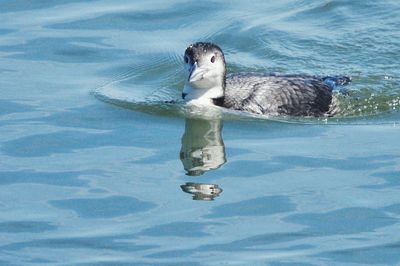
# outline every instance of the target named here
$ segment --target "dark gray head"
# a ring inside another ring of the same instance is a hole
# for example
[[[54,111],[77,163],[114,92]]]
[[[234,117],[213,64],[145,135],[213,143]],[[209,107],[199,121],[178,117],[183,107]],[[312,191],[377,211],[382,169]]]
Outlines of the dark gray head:
[[[208,100],[218,98],[224,96],[225,82],[226,71],[224,55],[221,49],[215,44],[204,42],[196,42],[185,49],[184,60],[186,79],[185,86],[183,92],[183,98],[190,100],[198,99],[201,100]]]
[[[198,43],[191,44],[185,51],[185,63],[193,63],[197,61],[203,60],[203,57],[208,54],[212,54],[216,57],[214,60],[218,59],[222,60],[225,65],[225,62],[224,55],[220,47],[212,43],[204,42],[196,42]]]

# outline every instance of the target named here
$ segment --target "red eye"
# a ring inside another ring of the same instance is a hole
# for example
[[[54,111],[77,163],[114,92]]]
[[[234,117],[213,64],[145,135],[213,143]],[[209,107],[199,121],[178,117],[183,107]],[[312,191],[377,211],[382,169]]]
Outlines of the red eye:
[[[215,61],[215,56],[212,56],[211,58],[211,62],[214,63]]]

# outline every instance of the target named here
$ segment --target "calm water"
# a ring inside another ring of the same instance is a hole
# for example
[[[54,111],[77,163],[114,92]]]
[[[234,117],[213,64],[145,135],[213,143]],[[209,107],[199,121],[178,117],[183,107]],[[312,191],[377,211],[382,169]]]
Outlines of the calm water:
[[[363,265],[368,264],[391,265],[400,264],[400,114],[399,109],[400,83],[400,3],[396,1],[285,1],[247,5],[242,1],[192,1],[112,1],[54,0],[32,1],[0,1],[0,265]],[[183,85],[182,54],[188,44],[200,40],[214,41],[224,49],[230,71],[258,71],[292,73],[352,75],[353,81],[341,102],[344,110],[340,117],[326,120],[307,119],[279,121],[236,114],[198,115],[205,110],[187,110],[182,105],[159,104],[160,101],[178,99]]]

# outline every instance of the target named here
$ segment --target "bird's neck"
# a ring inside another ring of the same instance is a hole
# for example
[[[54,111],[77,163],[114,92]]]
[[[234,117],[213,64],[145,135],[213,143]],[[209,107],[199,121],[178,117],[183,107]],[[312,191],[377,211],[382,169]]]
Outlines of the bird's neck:
[[[223,85],[216,86],[207,89],[194,87],[189,84],[185,84],[185,86],[183,91],[186,95],[184,99],[190,101],[194,101],[206,104],[213,104],[221,106],[223,102],[224,96],[224,89]]]

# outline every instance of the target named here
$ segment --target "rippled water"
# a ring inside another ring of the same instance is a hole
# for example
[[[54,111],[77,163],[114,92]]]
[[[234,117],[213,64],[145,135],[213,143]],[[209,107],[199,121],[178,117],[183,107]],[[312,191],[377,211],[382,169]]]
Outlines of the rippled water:
[[[369,264],[392,265],[400,263],[399,231],[400,227],[400,181],[399,106],[400,4],[396,1],[282,1],[278,3],[226,1],[149,1],[145,2],[100,0],[26,1],[0,1],[0,265],[362,265]],[[183,85],[182,54],[188,44],[200,40],[217,42],[224,50],[230,72],[244,71],[344,75],[351,75],[354,80],[341,100],[342,115],[327,120],[256,117],[228,112],[192,109],[176,104],[162,102],[178,99]]]

